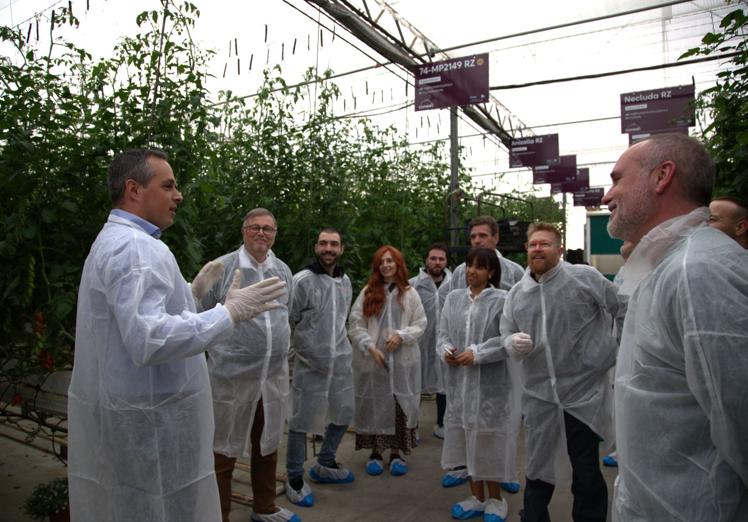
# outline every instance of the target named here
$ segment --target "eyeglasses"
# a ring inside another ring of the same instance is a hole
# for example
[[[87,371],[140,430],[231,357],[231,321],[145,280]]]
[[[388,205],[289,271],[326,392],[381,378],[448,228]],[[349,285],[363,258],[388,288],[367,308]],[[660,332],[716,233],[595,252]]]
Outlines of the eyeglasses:
[[[274,234],[277,230],[276,228],[269,226],[250,225],[242,226],[243,229],[247,229],[253,234],[258,234],[261,230],[265,235],[270,235]]]

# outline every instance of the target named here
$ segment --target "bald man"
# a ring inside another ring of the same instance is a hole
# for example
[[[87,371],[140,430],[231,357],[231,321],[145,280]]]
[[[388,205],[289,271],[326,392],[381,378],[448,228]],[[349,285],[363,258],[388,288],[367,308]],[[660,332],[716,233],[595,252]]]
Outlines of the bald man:
[[[709,206],[709,223],[712,227],[720,230],[738,242],[743,248],[748,249],[748,202],[732,197],[720,197],[712,200]]]

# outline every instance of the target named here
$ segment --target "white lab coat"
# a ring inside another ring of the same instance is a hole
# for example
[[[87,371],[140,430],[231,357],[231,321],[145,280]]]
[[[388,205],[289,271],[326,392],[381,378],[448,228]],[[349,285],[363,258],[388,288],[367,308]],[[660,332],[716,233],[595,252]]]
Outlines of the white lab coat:
[[[547,272],[536,282],[528,269],[520,282],[509,291],[501,320],[502,336],[524,331],[533,338],[534,349],[519,361],[519,372],[523,388],[522,407],[524,416],[527,452],[526,477],[555,484],[568,473],[569,468],[563,415],[565,411],[587,425],[608,444],[612,444],[612,406],[607,371],[615,362],[617,343],[612,334],[611,316],[621,320],[625,311],[617,296],[617,287],[594,268],[560,261],[558,265]]]
[[[68,401],[70,506],[74,521],[122,520],[184,522],[220,521],[221,517],[212,455],[213,417],[204,351],[210,343],[230,336],[233,326],[230,316],[222,305],[196,315],[192,294],[167,246],[127,219],[111,215],[93,244],[84,266],[78,298],[75,359]]]
[[[500,289],[509,291],[515,284],[521,280],[524,274],[524,268],[517,263],[506,258],[496,249],[496,254],[500,264],[501,270]],[[464,262],[456,267],[449,281],[441,285],[439,289],[440,299],[442,306],[448,294],[453,290],[467,287],[466,272],[466,266]]]
[[[347,335],[346,322],[352,299],[351,281],[338,267],[334,278],[327,274],[318,262],[294,275],[294,296],[290,314],[290,322],[294,326],[293,339],[295,358],[293,377],[293,413],[289,423],[289,429],[301,432],[323,433],[328,423],[343,426],[352,423],[355,404],[353,388],[352,349]]]
[[[622,289],[632,292],[624,325],[615,381],[616,424],[619,472],[613,508],[615,521],[665,521],[688,520],[737,521],[748,520],[748,320],[748,252],[729,237],[707,225],[708,210],[704,207],[656,226],[640,241],[624,268]]]
[[[250,434],[258,401],[263,398],[264,425],[261,437],[260,449],[261,455],[268,455],[276,451],[282,436],[287,416],[289,397],[288,353],[290,341],[290,329],[288,321],[288,302],[294,288],[290,268],[269,251],[264,263],[258,264],[248,255],[243,245],[239,249],[217,259],[224,264],[224,277],[211,288],[202,301],[202,306],[208,308],[224,301],[233,279],[235,270],[240,268],[242,277],[241,287],[245,287],[276,275],[287,284],[287,292],[276,301],[282,306],[262,313],[238,325],[230,339],[212,345],[208,351],[208,368],[212,390],[215,419],[215,433],[214,452],[229,457],[249,457],[251,453]]]
[[[437,333],[439,322],[439,316],[443,303],[437,287],[430,275],[421,267],[417,276],[410,279],[409,283],[419,294],[427,319],[427,326],[425,331],[418,341],[420,350],[421,362],[421,393],[444,393],[444,365],[441,361],[436,349]],[[440,286],[446,285],[451,277],[451,272],[445,268],[444,278]]]
[[[450,292],[444,305],[439,326],[438,351],[445,355],[445,349],[454,348],[457,355],[467,350],[474,351],[474,365],[451,367],[446,365],[447,405],[444,421],[445,439],[442,449],[441,466],[447,470],[465,464],[473,480],[486,480],[500,482],[516,481],[516,448],[520,417],[520,389],[515,374],[514,362],[509,358],[500,335],[500,319],[507,291],[488,286],[474,300],[467,289],[458,289]]]
[[[349,319],[349,334],[354,350],[354,381],[356,402],[355,425],[357,432],[367,434],[395,434],[395,406],[393,395],[407,417],[407,428],[416,428],[418,421],[421,389],[420,384],[420,351],[417,341],[426,328],[427,320],[418,294],[410,287],[404,292],[402,306],[397,302],[398,290],[385,289],[386,299],[379,316],[363,317],[364,287],[353,305]],[[384,353],[388,368],[380,368],[374,361],[367,348],[373,344]],[[396,332],[402,339],[402,345],[393,352],[387,352],[384,347],[387,339]]]

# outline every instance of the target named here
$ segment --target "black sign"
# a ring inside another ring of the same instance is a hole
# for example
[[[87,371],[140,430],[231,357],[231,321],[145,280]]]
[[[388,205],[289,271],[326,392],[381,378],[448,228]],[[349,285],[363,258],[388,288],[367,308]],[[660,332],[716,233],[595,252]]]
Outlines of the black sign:
[[[571,178],[567,178],[564,182],[551,184],[551,194],[562,193],[572,193],[585,190],[589,187],[589,168],[577,168],[575,175]]]
[[[554,183],[562,183],[570,179],[575,179],[576,175],[576,155],[560,155],[558,164],[552,165],[542,165],[533,167],[533,184]]]
[[[597,207],[601,206],[601,201],[604,194],[604,188],[594,187],[581,191],[577,191],[573,193],[574,206]]]
[[[488,53],[475,55],[443,61],[424,64],[417,66],[415,73],[415,111],[467,105],[487,102],[489,93],[489,79]]]
[[[559,146],[558,133],[538,136],[513,139],[510,145],[510,168],[523,167],[531,167],[558,163],[559,153]]]
[[[695,125],[694,96],[694,85],[679,86],[620,94],[621,116],[621,133],[634,133],[664,131],[686,128]]]

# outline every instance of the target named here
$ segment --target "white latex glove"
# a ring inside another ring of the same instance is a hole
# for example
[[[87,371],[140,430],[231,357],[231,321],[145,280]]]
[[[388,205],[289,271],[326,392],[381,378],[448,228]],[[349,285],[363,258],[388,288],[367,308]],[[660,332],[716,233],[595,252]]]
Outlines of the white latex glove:
[[[196,302],[201,301],[208,291],[222,276],[224,269],[223,263],[219,261],[210,261],[203,266],[192,282],[192,292]]]
[[[250,319],[266,311],[283,306],[279,303],[271,302],[284,294],[286,290],[286,283],[276,277],[269,278],[244,288],[240,288],[241,282],[241,271],[237,269],[225,300],[224,305],[227,309],[234,324]]]
[[[505,347],[510,349],[516,353],[521,355],[525,355],[529,353],[533,350],[533,342],[531,336],[523,332],[519,332],[508,337],[505,342]]]

